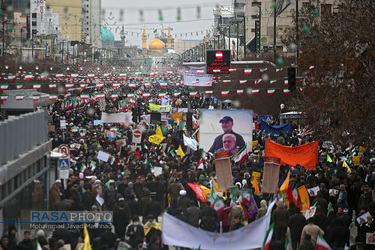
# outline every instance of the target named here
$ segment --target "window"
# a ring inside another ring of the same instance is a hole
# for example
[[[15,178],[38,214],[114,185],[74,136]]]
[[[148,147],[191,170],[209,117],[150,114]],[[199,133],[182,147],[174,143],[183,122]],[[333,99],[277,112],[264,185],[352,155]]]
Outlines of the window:
[[[32,18],[37,18],[37,13],[32,13]]]
[[[32,21],[32,26],[37,26],[37,22],[36,21]]]

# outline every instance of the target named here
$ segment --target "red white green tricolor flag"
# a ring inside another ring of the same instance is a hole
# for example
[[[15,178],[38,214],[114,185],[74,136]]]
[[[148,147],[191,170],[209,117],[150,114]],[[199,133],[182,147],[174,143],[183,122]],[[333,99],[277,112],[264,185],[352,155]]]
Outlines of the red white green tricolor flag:
[[[24,96],[23,94],[19,94],[21,95],[16,95],[16,100],[19,101],[23,100]]]
[[[244,73],[247,74],[251,74],[252,70],[251,68],[246,68],[245,70],[244,68]]]
[[[37,83],[35,84],[33,84],[33,89],[40,89],[41,88],[41,84]]]
[[[260,68],[260,72],[264,72],[267,71],[267,68]]]
[[[40,99],[40,95],[38,94],[34,94],[33,97],[33,101],[38,101]]]
[[[261,79],[256,79],[254,83],[257,84],[258,84],[263,80]]]
[[[49,86],[50,89],[56,88],[57,87],[56,83],[50,83]]]
[[[87,76],[89,79],[94,78],[95,74],[88,74]]]
[[[21,84],[19,82],[16,86],[17,90],[20,90],[24,85],[25,84]]]
[[[117,99],[119,97],[118,93],[112,93],[111,96],[112,99]]]
[[[254,94],[259,93],[259,89],[252,89],[252,93]]]
[[[64,74],[56,74],[55,76],[56,78],[60,78],[64,77]]]
[[[230,83],[232,81],[230,80],[223,80],[223,83]]]
[[[89,99],[89,94],[81,94],[80,97],[82,100],[86,100]]]
[[[174,95],[173,93],[174,97],[178,97],[181,93],[182,92],[174,92]]]
[[[222,96],[227,96],[229,93],[229,91],[221,91]]]
[[[239,83],[242,84],[246,83],[248,81],[246,80],[240,80]]]
[[[8,99],[8,95],[1,95],[1,101],[6,101]]]
[[[131,89],[136,87],[136,83],[129,83],[129,88],[131,88]]]
[[[25,74],[24,80],[30,80],[34,78],[34,76],[30,74],[26,75]]]
[[[240,95],[242,95],[244,91],[242,88],[241,90],[237,90],[237,94]]]
[[[167,82],[160,82],[160,87],[166,87],[167,86]]]
[[[104,83],[96,83],[96,88],[100,88],[104,87]]]
[[[7,78],[8,78],[8,81],[12,81],[15,80],[16,76],[12,74],[9,74]]]
[[[146,92],[141,95],[144,97],[149,97],[151,95],[150,92]]]
[[[281,67],[277,68],[276,67],[276,72],[279,72],[283,70],[283,68]]]
[[[5,90],[8,89],[9,85],[10,84],[1,84],[1,90]]]
[[[246,160],[247,154],[246,146],[244,146],[237,154],[233,156],[231,160],[233,160],[235,162],[239,162],[239,164],[243,164],[241,163]]]
[[[196,169],[200,169],[204,170],[204,152],[202,148],[201,158]]]
[[[269,89],[267,89],[267,94],[269,95],[273,95],[275,93],[275,89],[273,88]]]
[[[283,93],[290,93],[290,90],[288,88],[284,88],[283,91]]]
[[[160,92],[158,96],[160,97],[158,98],[164,98],[166,96],[166,92]]]
[[[272,239],[274,228],[274,223],[272,223],[267,232],[264,240],[263,245],[261,250],[268,250],[270,245],[270,243]]]
[[[49,100],[56,100],[58,96],[56,94],[52,94],[49,96]]]
[[[328,244],[324,239],[322,235],[321,235],[319,231],[318,236],[318,238],[316,244],[315,250],[331,250],[330,246]]]
[[[120,83],[113,83],[113,87],[116,88],[120,87]]]
[[[189,94],[190,97],[193,97],[197,95],[197,91],[191,91]]]
[[[213,94],[213,91],[205,91],[205,94]]]
[[[66,83],[65,86],[67,89],[73,88],[74,86],[74,84],[72,83]]]
[[[128,93],[127,96],[127,98],[133,98],[134,97],[134,93]]]
[[[87,84],[85,83],[81,83],[80,86],[81,89],[86,89],[87,88]]]
[[[119,77],[126,77],[126,73],[119,73]]]
[[[270,84],[272,84],[278,81],[276,80],[278,79],[271,79],[270,82]]]

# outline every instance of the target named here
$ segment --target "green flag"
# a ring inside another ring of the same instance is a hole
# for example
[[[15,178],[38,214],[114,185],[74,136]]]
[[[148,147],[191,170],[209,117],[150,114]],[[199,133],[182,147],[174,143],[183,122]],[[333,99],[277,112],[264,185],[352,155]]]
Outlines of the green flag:
[[[327,162],[333,162],[330,156],[329,155],[328,153],[327,155]]]
[[[156,33],[157,31],[157,29],[154,29],[153,33]]]

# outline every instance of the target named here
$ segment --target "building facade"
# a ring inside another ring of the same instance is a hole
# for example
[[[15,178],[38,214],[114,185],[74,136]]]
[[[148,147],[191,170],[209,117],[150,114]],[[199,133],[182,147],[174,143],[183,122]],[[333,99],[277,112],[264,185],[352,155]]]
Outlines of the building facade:
[[[95,47],[99,48],[102,47],[101,28],[101,0],[82,0],[81,2],[83,14],[82,15],[82,37],[81,41],[85,42],[86,44],[90,44]]]

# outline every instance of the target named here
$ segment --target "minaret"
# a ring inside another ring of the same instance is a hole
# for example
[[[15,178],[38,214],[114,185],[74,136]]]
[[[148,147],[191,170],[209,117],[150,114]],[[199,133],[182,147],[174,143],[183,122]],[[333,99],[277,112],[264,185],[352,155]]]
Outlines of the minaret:
[[[170,49],[172,48],[172,43],[171,45],[172,39],[172,37],[170,32],[170,30],[171,32],[170,27],[168,27],[168,35],[166,39],[167,41],[167,48]]]
[[[147,43],[146,45],[147,38],[145,28],[143,29],[142,42],[142,49],[147,49]]]

